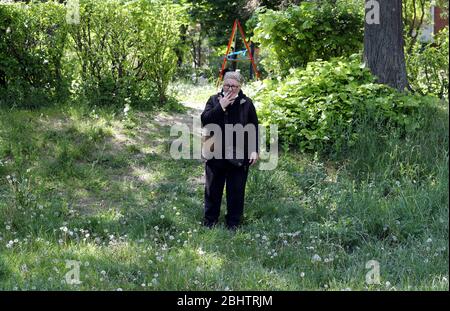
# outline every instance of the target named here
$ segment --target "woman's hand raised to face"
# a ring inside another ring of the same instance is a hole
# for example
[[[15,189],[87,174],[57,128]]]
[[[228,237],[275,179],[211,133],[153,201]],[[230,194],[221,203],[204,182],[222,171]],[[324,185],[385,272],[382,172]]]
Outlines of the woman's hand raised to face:
[[[233,103],[235,98],[235,94],[232,92],[228,92],[224,97],[220,97],[220,104],[222,107],[222,109],[224,109],[228,106]]]

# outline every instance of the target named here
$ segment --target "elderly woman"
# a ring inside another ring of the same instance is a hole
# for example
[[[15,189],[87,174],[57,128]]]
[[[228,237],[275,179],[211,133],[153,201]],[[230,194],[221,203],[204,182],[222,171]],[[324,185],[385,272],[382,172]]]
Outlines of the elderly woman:
[[[222,157],[214,157],[206,161],[205,167],[206,175],[204,215],[203,224],[210,228],[217,224],[220,213],[220,208],[224,186],[226,183],[227,213],[225,217],[227,229],[235,230],[239,225],[243,214],[245,189],[249,166],[254,165],[258,159],[258,120],[255,108],[250,98],[244,95],[241,89],[241,75],[237,72],[226,72],[221,92],[210,97],[201,116],[202,127],[212,123],[220,126],[222,133]],[[243,157],[238,155],[236,142],[239,139],[233,139],[231,144],[225,139],[226,133],[225,124],[235,126],[241,124],[245,126],[252,123],[256,132],[255,135],[247,135],[244,140]],[[248,141],[255,138],[255,141]]]

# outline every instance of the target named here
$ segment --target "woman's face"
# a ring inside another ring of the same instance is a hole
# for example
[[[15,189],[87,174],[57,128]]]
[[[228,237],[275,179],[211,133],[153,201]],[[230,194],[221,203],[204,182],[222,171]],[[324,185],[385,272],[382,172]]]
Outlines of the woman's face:
[[[228,80],[224,80],[223,87],[224,93],[227,93],[232,92],[232,94],[236,96],[239,92],[240,88],[240,83],[233,79],[226,79]]]

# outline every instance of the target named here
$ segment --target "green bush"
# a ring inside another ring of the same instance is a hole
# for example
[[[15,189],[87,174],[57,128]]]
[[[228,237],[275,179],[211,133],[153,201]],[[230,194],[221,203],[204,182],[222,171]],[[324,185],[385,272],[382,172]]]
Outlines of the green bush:
[[[358,52],[362,48],[363,36],[363,17],[355,5],[348,5],[341,2],[337,5],[315,2],[303,2],[298,6],[293,6],[283,11],[266,10],[257,15],[258,21],[254,33],[254,41],[260,43],[262,48],[262,64],[268,72],[285,75],[293,67],[304,67],[309,62],[318,59],[327,60],[333,57],[348,55]]]
[[[177,59],[175,52],[179,39],[180,17],[184,11],[182,7],[167,0],[138,1],[107,0],[102,1],[80,0],[79,23],[67,23],[66,18],[67,10],[64,5],[53,1],[5,4],[0,4],[0,104],[19,107],[38,107],[57,99],[68,99],[69,92],[95,105],[110,105],[127,103],[143,106],[157,105],[162,106],[168,101],[166,96],[168,85],[174,74]]]
[[[379,131],[389,132],[392,127],[398,128],[404,133],[416,130],[420,125],[420,121],[416,117],[415,113],[420,106],[434,101],[435,97],[423,97],[416,95],[400,93],[389,87],[381,84],[377,84],[368,69],[363,68],[360,62],[359,55],[352,55],[349,59],[343,58],[335,58],[328,61],[318,61],[309,63],[306,69],[293,69],[286,79],[277,81],[265,80],[265,87],[257,96],[256,100],[262,103],[259,114],[264,125],[278,124],[280,138],[286,144],[298,147],[302,150],[320,150],[324,151],[339,150],[353,145],[358,137],[357,129],[360,123],[369,119],[371,123],[376,123]]]
[[[447,26],[436,35],[433,42],[424,45],[418,41],[413,45],[411,53],[406,55],[406,59],[408,78],[412,89],[423,95],[428,94],[433,94],[441,98],[448,98],[449,70],[449,30]]]
[[[70,32],[79,65],[80,74],[79,76],[80,84],[89,98],[95,99],[98,104],[105,105],[120,102],[128,98],[132,103],[155,100],[161,105],[165,103],[167,88],[176,67],[176,56],[174,51],[179,39],[179,25],[175,15],[180,12],[179,7],[172,5],[167,1],[131,1],[109,0],[100,2],[91,0],[84,0],[80,2],[80,24],[71,25]]]
[[[62,59],[66,42],[67,32],[65,21],[65,10],[63,5],[53,2],[46,2],[42,3],[33,3],[29,5],[21,4],[0,4],[0,105],[23,107],[35,107],[44,105],[55,98],[64,88],[66,82],[62,70]]]

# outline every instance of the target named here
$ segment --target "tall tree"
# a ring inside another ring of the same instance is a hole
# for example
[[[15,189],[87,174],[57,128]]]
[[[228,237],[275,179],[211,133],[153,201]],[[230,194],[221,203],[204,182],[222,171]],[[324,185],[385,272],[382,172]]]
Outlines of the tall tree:
[[[383,83],[402,91],[408,86],[405,61],[402,14],[402,0],[365,0],[366,11],[365,22],[364,49],[364,61],[366,65],[378,79],[378,83]]]

